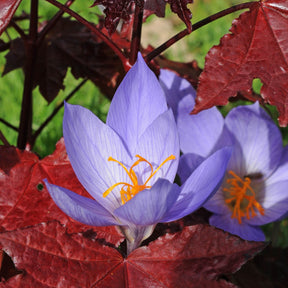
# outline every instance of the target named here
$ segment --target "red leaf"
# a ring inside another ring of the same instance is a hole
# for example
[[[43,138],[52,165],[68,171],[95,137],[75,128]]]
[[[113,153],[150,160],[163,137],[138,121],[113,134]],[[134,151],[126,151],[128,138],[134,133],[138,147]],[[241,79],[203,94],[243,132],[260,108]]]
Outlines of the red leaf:
[[[27,151],[22,152],[15,148],[7,147],[0,147],[1,155],[8,154],[7,161],[12,163],[6,173],[2,170],[0,174],[0,220],[0,249],[3,248],[10,262],[1,267],[2,276],[6,281],[0,283],[0,288],[61,287],[105,287],[109,288],[132,287],[172,287],[233,287],[232,284],[219,280],[220,276],[233,273],[254,255],[264,248],[265,243],[248,242],[205,224],[187,226],[182,229],[184,221],[180,221],[180,231],[175,233],[168,233],[158,238],[147,246],[137,248],[125,259],[115,248],[123,238],[114,227],[90,227],[74,221],[59,210],[50,197],[42,183],[42,178],[47,178],[51,182],[65,187],[83,195],[88,195],[78,181],[69,163],[62,138],[57,145],[53,154],[41,160],[31,152]],[[1,167],[5,167],[5,161],[1,161]],[[3,269],[10,272],[4,274]],[[173,223],[167,227],[173,228]],[[189,223],[194,221],[192,216]]]
[[[17,267],[25,273],[9,279],[2,287],[19,287],[23,288],[30,287],[44,288],[49,287],[67,287],[99,287],[103,288],[138,287],[148,288],[153,287],[189,288],[194,287],[235,287],[231,284],[218,279],[221,275],[232,273],[255,254],[263,248],[266,244],[254,242],[248,242],[207,225],[198,225],[185,227],[183,231],[173,234],[167,234],[151,243],[148,247],[141,247],[132,252],[125,260],[116,249],[104,246],[96,240],[85,239],[82,234],[67,234],[66,229],[57,222],[53,221],[32,227],[9,232],[0,233],[0,244],[12,258]]]
[[[78,233],[74,234],[67,234],[66,229],[56,221],[44,223],[33,227],[0,234],[0,243],[5,250],[12,258],[18,269],[22,270],[23,273],[14,277],[9,279],[6,283],[0,284],[0,287],[27,288],[35,287],[39,288],[54,287],[92,287],[93,283],[97,282],[104,277],[116,266],[123,260],[117,250],[103,245],[95,241],[86,238],[82,235]]]
[[[94,34],[79,22],[73,21],[67,18],[62,18],[46,36],[38,51],[36,65],[36,73],[33,85],[35,88],[38,84],[41,94],[50,103],[64,87],[63,83],[68,67],[71,67],[71,72],[75,78],[87,78],[95,83],[107,97],[112,98],[121,79],[124,75],[124,71],[120,60],[110,48],[103,42],[96,38]],[[2,75],[4,75],[15,69],[24,67],[25,59],[25,44],[22,39],[16,38],[11,43],[11,47],[9,53],[5,56],[7,61]]]
[[[284,0],[271,0],[267,1],[255,2],[250,11],[241,14],[239,18],[234,20],[231,30],[231,34],[226,34],[221,40],[220,45],[212,48],[206,56],[206,61],[205,68],[200,77],[200,82],[197,94],[196,105],[193,114],[216,105],[223,105],[227,104],[229,97],[236,96],[238,91],[246,91],[250,89],[254,78],[260,78],[263,83],[261,94],[265,101],[276,106],[280,114],[279,121],[281,126],[288,124],[288,105],[287,107],[288,84],[288,1]]]
[[[118,0],[114,1],[104,0],[95,0],[93,5],[101,5],[105,6],[104,12],[106,16],[105,19],[105,26],[110,34],[114,33],[120,20],[122,20],[127,23],[132,20],[130,16],[133,12],[133,9],[131,5],[135,0],[131,1],[125,0]],[[178,15],[181,20],[185,23],[190,33],[192,31],[192,27],[191,20],[192,16],[191,11],[187,8],[187,4],[193,2],[193,0],[145,0],[144,7],[144,12],[145,20],[150,14],[155,14],[159,17],[165,17],[165,11],[166,1],[170,4],[172,11]]]
[[[163,287],[203,287],[203,285],[194,286],[195,281],[203,281],[204,279],[212,282],[218,279],[220,275],[233,273],[237,270],[256,253],[263,249],[266,245],[262,243],[244,241],[237,237],[210,226],[199,224],[201,225],[188,226],[184,228],[182,232],[173,235],[169,234],[153,242],[147,247],[142,247],[132,252],[128,259],[138,270],[143,271],[152,278],[163,284]]]
[[[235,282],[242,288],[248,288],[255,287],[255,283],[265,283],[265,285],[260,285],[264,288],[275,287],[283,288],[287,287],[288,279],[288,247],[284,248],[268,246],[261,254],[257,255],[254,259],[250,261],[233,276]]]
[[[63,139],[57,143],[55,152],[40,161],[37,156],[31,152],[25,151],[22,152],[16,148],[10,147],[0,146],[0,155],[8,155],[5,162],[0,156],[0,168],[5,167],[9,167],[9,175],[0,171],[0,231],[7,230],[9,231],[18,229],[23,227],[30,226],[56,219],[67,226],[69,233],[83,231],[87,231],[87,239],[92,235],[97,234],[97,238],[102,238],[106,241],[117,245],[123,240],[123,236],[113,227],[98,227],[95,231],[91,229],[96,227],[87,226],[75,221],[70,218],[59,209],[54,202],[43,184],[43,179],[47,178],[52,183],[64,187],[82,195],[89,196],[77,179],[71,166],[66,153]]]
[[[133,19],[134,18],[130,16],[133,14],[133,6],[130,5],[136,0],[131,1],[125,0],[118,0],[114,1],[100,0],[99,1],[95,0],[93,6],[101,4],[101,5],[105,6],[104,12],[106,16],[105,19],[105,26],[109,32],[109,34],[113,34],[116,30],[118,24],[120,20],[124,20],[124,26],[131,26]],[[165,12],[166,0],[145,0],[144,7],[144,20],[150,15],[154,13],[159,17],[165,17]]]
[[[0,36],[9,23],[14,14],[18,7],[21,1],[22,0],[4,0],[0,1]]]
[[[124,20],[124,22],[128,22],[130,19],[131,10],[130,12],[131,4],[135,1],[125,0],[116,0],[112,1],[106,0],[95,0],[93,6],[98,5],[102,5],[106,7],[104,10],[105,16],[106,14],[105,21],[105,26],[109,32],[110,34],[114,33],[120,20]]]
[[[15,268],[15,266],[11,258],[5,251],[1,250],[0,251],[0,282],[2,278],[3,279],[7,280],[12,277],[18,274],[20,274],[23,272]]]
[[[180,19],[185,23],[190,34],[191,30],[192,32],[192,27],[191,20],[192,16],[191,11],[187,8],[187,4],[189,3],[193,3],[193,0],[164,0],[170,4],[171,8],[172,11],[177,14]]]
[[[153,13],[157,15],[159,17],[165,17],[165,10],[166,4],[165,0],[146,0],[144,5],[144,9],[149,11],[151,12],[147,14],[151,14]]]
[[[154,59],[154,61],[158,66],[159,64],[159,68],[171,70],[178,74],[179,76],[184,78],[190,82],[194,88],[196,88],[198,83],[199,77],[199,76],[202,71],[199,67],[196,61],[194,60],[190,62],[185,63],[172,61],[168,59],[161,55],[160,55]]]

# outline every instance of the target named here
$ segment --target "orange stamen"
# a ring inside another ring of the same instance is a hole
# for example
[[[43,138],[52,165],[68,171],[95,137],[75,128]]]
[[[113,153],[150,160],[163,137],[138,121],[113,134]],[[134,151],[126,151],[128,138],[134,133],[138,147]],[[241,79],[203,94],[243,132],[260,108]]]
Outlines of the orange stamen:
[[[128,201],[132,199],[136,194],[145,189],[148,189],[152,187],[146,184],[151,180],[151,179],[159,170],[164,164],[171,160],[173,160],[177,158],[173,155],[171,155],[164,160],[157,168],[154,172],[154,170],[152,164],[140,155],[136,155],[137,159],[133,164],[128,171],[127,167],[117,160],[111,157],[108,158],[108,161],[113,161],[119,164],[125,171],[129,177],[132,183],[131,184],[124,182],[119,182],[113,185],[103,193],[103,197],[106,197],[113,189],[119,185],[122,185],[120,192],[120,193],[122,204],[124,204]],[[143,184],[139,185],[138,178],[134,170],[133,169],[142,162],[146,163],[149,165],[150,169],[151,170],[150,175]]]
[[[228,188],[224,188],[223,191],[229,193],[229,198],[225,199],[226,204],[227,204],[231,207],[233,212],[231,218],[237,218],[240,225],[242,222],[242,218],[245,217],[248,219],[257,215],[254,209],[257,209],[260,214],[264,216],[264,209],[259,202],[255,199],[255,193],[253,189],[250,185],[252,180],[248,177],[244,177],[244,181],[232,171],[227,172],[233,177],[226,180],[227,184],[231,186]]]

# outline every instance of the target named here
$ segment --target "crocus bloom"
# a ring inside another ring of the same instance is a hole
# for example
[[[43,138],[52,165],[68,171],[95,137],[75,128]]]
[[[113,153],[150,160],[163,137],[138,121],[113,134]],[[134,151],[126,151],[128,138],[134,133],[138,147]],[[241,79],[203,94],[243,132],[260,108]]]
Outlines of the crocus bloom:
[[[88,110],[82,107],[66,104],[64,113],[63,130],[65,145],[72,166],[80,182],[94,199],[88,199],[64,188],[45,182],[49,192],[56,203],[63,211],[71,217],[85,224],[99,226],[118,225],[126,238],[128,253],[139,246],[143,240],[150,236],[157,222],[168,222],[181,218],[199,208],[217,188],[223,177],[231,152],[227,147],[213,154],[202,163],[187,180],[181,188],[173,182],[177,171],[180,151],[178,135],[173,113],[167,106],[164,93],[158,81],[153,72],[149,70],[140,54],[137,61],[127,74],[114,95],[105,124]]]
[[[265,111],[257,103],[247,106],[240,106],[231,110],[224,120],[216,108],[206,110],[196,115],[189,115],[194,105],[195,94],[191,93],[191,88],[186,80],[180,78],[171,72],[167,71],[162,71],[160,79],[168,94],[180,95],[185,91],[185,95],[172,103],[174,112],[177,111],[177,123],[180,139],[180,147],[184,155],[180,161],[179,170],[180,178],[185,182],[188,174],[195,169],[195,162],[198,166],[204,158],[214,151],[226,145],[233,146],[233,152],[228,164],[224,180],[221,186],[214,196],[205,203],[204,207],[214,213],[210,218],[210,224],[248,240],[265,241],[265,236],[259,226],[275,221],[285,214],[288,210],[288,148],[283,148],[280,131]],[[181,85],[170,85],[177,82],[183,82],[182,87],[186,85],[185,89],[181,89]],[[195,144],[194,138],[198,139]],[[176,79],[172,82],[171,78]]]

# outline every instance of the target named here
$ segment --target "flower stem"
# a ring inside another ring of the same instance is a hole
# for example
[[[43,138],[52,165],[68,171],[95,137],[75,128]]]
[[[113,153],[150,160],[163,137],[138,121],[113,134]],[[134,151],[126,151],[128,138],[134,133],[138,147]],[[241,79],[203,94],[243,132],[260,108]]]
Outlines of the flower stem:
[[[0,139],[4,145],[5,146],[10,146],[10,145],[8,141],[0,129]]]
[[[32,102],[33,82],[34,78],[36,61],[37,57],[37,45],[36,45],[38,34],[38,0],[31,0],[30,17],[29,35],[25,42],[26,54],[26,61],[24,69],[25,76],[21,110],[19,132],[17,142],[17,146],[21,149],[25,149],[26,145],[30,140],[32,133]]]
[[[144,0],[140,0],[135,2],[135,9],[134,16],[133,29],[131,42],[130,57],[130,61],[131,67],[136,62],[137,58],[137,54],[140,49],[141,37],[142,26],[143,18],[144,4]]]
[[[243,3],[236,5],[224,10],[210,16],[192,25],[192,32],[218,19],[235,12],[244,9],[250,9],[254,5],[258,5],[258,3],[256,2],[245,2],[247,3]],[[155,49],[146,56],[145,59],[147,63],[167,49],[175,43],[183,38],[187,35],[189,34],[189,32],[187,28],[172,37],[168,40]]]

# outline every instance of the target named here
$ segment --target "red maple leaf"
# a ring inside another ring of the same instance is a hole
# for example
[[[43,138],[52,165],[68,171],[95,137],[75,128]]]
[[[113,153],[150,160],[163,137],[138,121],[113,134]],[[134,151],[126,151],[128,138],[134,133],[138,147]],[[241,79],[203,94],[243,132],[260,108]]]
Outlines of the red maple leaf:
[[[85,225],[73,220],[61,211],[53,201],[43,183],[43,179],[47,178],[50,182],[74,191],[79,194],[89,197],[89,195],[79,182],[71,166],[67,156],[63,139],[57,143],[55,152],[41,160],[33,153],[28,151],[21,151],[14,147],[10,147],[0,146],[0,170],[0,185],[1,189],[0,194],[0,231],[9,231],[57,219],[61,224],[65,224],[69,233],[76,232],[90,231],[93,227]],[[124,237],[113,227],[97,227],[97,237],[105,239],[108,242],[118,245]]]
[[[193,3],[193,0],[164,0],[170,4],[171,8],[172,11],[177,14],[180,19],[185,23],[189,32],[189,34],[192,30],[192,26],[191,21],[192,15],[191,11],[187,8],[187,4],[189,3]]]
[[[0,1],[0,36],[9,23],[14,14],[17,9],[19,5],[22,0],[4,0]]]
[[[95,0],[93,6],[102,4],[101,5],[105,6],[104,12],[106,16],[105,19],[105,26],[109,32],[110,34],[114,33],[120,20],[122,20],[125,22],[129,22],[130,18],[131,10],[130,12],[131,4],[135,1],[125,0],[117,0],[113,1],[105,0]]]
[[[107,97],[112,98],[121,78],[123,78],[124,74],[121,62],[111,49],[103,42],[94,36],[92,32],[79,22],[71,20],[67,18],[61,18],[54,26],[45,37],[41,45],[38,50],[38,56],[35,62],[35,67],[36,71],[33,83],[34,87],[39,86],[39,89],[44,98],[50,103],[58,94],[60,90],[65,88],[63,83],[68,67],[71,67],[71,72],[76,79],[80,78],[87,78],[96,84]],[[20,38],[12,39],[10,50],[5,56],[6,60],[3,76],[13,70],[24,67],[26,59],[25,48],[25,42]],[[120,42],[115,35],[112,40],[123,48],[125,48],[125,41]]]
[[[110,34],[114,33],[118,24],[120,20],[125,20],[123,21],[127,23],[134,18],[129,16],[134,13],[131,4],[138,1],[134,0],[132,1],[126,0],[118,0],[114,1],[102,0],[95,0],[93,6],[102,4],[105,7],[104,12],[106,16],[105,19],[105,26]],[[170,4],[172,11],[178,15],[181,20],[185,23],[190,33],[192,30],[191,20],[192,16],[191,11],[187,8],[187,4],[193,2],[193,0],[146,0],[143,7],[144,11],[145,19],[151,14],[155,14],[159,17],[165,17],[165,10],[166,2]]]
[[[0,287],[22,287],[35,287],[39,288],[50,287],[92,287],[92,284],[98,281],[107,275],[111,269],[120,262],[122,257],[117,250],[104,245],[99,240],[91,239],[84,237],[82,233],[78,233],[68,234],[65,227],[54,221],[26,228],[0,234],[0,241],[7,254],[11,256],[16,266],[22,273],[9,279],[5,284],[0,285]]]
[[[183,231],[163,236],[152,242],[147,246],[141,247],[133,251],[126,259],[115,249],[104,245],[99,240],[86,238],[80,233],[67,234],[66,228],[55,221],[13,231],[0,233],[0,244],[15,262],[17,269],[22,270],[23,273],[13,277],[0,285],[1,288],[32,287],[42,288],[47,287],[75,287],[105,287],[109,288],[140,287],[146,288],[153,287],[173,288],[182,287],[235,287],[231,284],[219,279],[221,275],[233,273],[244,263],[266,245],[262,243],[244,241],[236,237],[208,225],[197,225],[185,227]]]
[[[0,283],[0,288],[25,288],[62,287],[107,287],[111,288],[130,287],[188,287],[235,287],[231,284],[219,279],[220,275],[230,274],[236,271],[249,259],[255,254],[264,248],[265,243],[248,242],[205,224],[190,225],[195,222],[193,217],[186,223],[182,221],[174,224],[180,228],[172,231],[173,223],[167,225],[160,237],[154,237],[152,243],[134,250],[126,259],[117,247],[124,237],[113,227],[90,227],[74,221],[64,214],[53,202],[42,181],[45,177],[52,183],[62,186],[82,195],[89,196],[77,179],[69,162],[63,139],[58,142],[54,153],[41,160],[34,153],[27,151],[22,151],[13,147],[0,146],[0,242],[1,256],[5,255],[7,261],[0,263],[0,277],[6,281]]]
[[[155,14],[159,17],[165,17],[165,9],[166,5],[165,0],[146,0],[144,6],[145,10],[150,11],[150,12]]]
[[[246,91],[251,88],[253,79],[260,78],[263,83],[261,94],[265,102],[276,106],[280,115],[279,119],[280,125],[286,125],[288,122],[288,107],[287,103],[288,99],[288,23],[288,1],[284,0],[271,0],[256,2],[252,6],[250,11],[241,14],[239,18],[233,21],[232,26],[230,30],[231,34],[226,34],[221,40],[220,45],[212,48],[206,56],[206,61],[204,70],[200,77],[199,87],[197,93],[196,104],[193,114],[216,105],[223,105],[227,104],[229,97],[235,97],[238,91]]]

